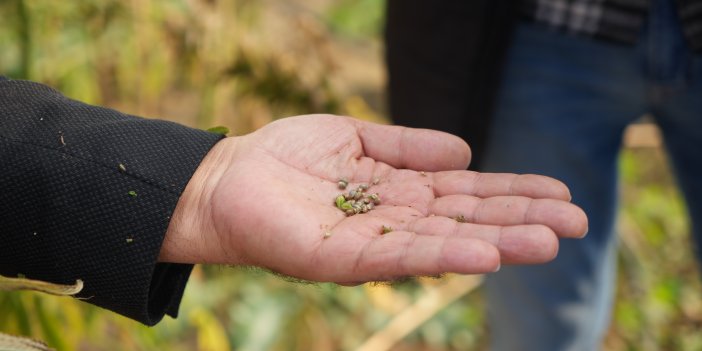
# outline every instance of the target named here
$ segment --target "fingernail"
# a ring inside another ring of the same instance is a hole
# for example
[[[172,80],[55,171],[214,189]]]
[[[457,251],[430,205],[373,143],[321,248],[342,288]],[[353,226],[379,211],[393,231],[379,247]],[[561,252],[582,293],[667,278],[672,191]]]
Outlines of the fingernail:
[[[586,228],[585,232],[579,237],[577,238],[581,239],[579,238],[584,238],[588,233],[589,232],[589,228],[590,227]]]
[[[498,264],[498,265],[494,271],[493,272],[493,273],[498,272],[501,268],[501,264]]]

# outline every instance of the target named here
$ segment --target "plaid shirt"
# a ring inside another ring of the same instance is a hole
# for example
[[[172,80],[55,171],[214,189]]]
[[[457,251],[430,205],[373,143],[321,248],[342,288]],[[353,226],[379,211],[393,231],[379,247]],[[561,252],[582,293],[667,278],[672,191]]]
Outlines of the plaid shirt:
[[[635,43],[638,37],[649,7],[649,0],[522,0],[522,12],[531,19],[570,32],[588,35],[625,43]],[[684,31],[691,49],[697,52],[702,52],[702,0],[676,0]]]

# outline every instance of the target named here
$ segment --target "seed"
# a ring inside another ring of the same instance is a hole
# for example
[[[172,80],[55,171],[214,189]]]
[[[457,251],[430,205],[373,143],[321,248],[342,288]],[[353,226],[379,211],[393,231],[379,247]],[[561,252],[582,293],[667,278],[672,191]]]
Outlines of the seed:
[[[376,177],[376,179],[375,177],[372,181],[372,184],[375,185],[379,184],[380,180],[380,179]]]
[[[341,209],[342,205],[344,204],[346,200],[344,196],[345,195],[338,195],[335,200],[336,207]]]
[[[370,187],[366,184],[361,184],[355,190],[350,190],[348,194],[341,194],[336,197],[334,202],[336,206],[348,216],[361,213],[366,213],[373,209],[375,206],[380,204],[380,199],[377,193],[371,194],[370,195],[364,192]]]
[[[425,171],[421,171],[420,174],[422,177],[426,177],[427,176]]]
[[[330,231],[325,231],[323,235],[323,236],[325,239],[330,237],[332,234],[332,232]]]
[[[347,180],[344,178],[343,178],[339,180],[337,186],[338,184],[338,188],[342,190],[346,189],[346,188],[348,185],[348,180]]]
[[[132,190],[131,189],[128,193],[128,195],[132,197],[136,197],[137,195],[136,191]]]
[[[120,163],[118,166],[119,170],[122,172],[126,172],[126,167],[125,165]]]
[[[383,225],[382,227],[381,234],[382,235],[389,233],[393,231],[393,229],[392,227]]]
[[[379,205],[380,203],[380,199],[378,194],[376,193],[372,193],[374,194],[369,195],[370,200],[376,205]]]
[[[460,214],[457,216],[453,218],[458,222],[462,223],[466,223],[467,221],[464,215]]]

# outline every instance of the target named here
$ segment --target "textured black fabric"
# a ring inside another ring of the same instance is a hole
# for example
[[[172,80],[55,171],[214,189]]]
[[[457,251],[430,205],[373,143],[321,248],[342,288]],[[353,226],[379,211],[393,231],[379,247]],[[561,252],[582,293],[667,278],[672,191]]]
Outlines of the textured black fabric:
[[[501,68],[510,40],[518,13],[511,2],[486,0],[429,2],[424,0],[388,0],[387,5],[387,17],[385,29],[386,61],[388,72],[388,91],[390,114],[394,122],[411,127],[438,129],[460,136],[470,144],[473,154],[470,169],[479,169],[499,83]]]
[[[73,283],[78,279],[84,280],[84,289],[78,296],[89,302],[150,325],[157,323],[165,313],[175,317],[192,265],[156,263],[169,221],[180,195],[202,159],[221,136],[189,128],[170,122],[138,118],[105,108],[87,105],[67,98],[51,88],[32,82],[2,79],[0,85],[0,184],[2,191],[0,206],[0,274],[8,276],[23,274],[30,278],[59,283]]]

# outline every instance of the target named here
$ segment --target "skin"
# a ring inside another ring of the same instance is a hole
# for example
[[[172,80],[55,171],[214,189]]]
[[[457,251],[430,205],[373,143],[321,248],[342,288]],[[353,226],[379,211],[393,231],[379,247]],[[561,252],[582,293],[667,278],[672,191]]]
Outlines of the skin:
[[[466,171],[471,156],[469,146],[458,137],[437,131],[374,124],[345,117],[326,115],[310,115],[281,119],[249,135],[223,139],[209,152],[187,186],[172,217],[160,255],[162,262],[209,263],[259,266],[296,278],[349,285],[419,275],[435,275],[448,272],[470,274],[494,272],[503,264],[532,264],[548,262],[556,256],[559,238],[581,238],[587,231],[587,218],[583,211],[571,203],[569,189],[556,179],[536,175],[492,174]],[[379,193],[382,203],[370,212],[348,217],[334,206],[334,199],[342,192],[336,185],[341,178],[349,179],[347,191],[379,177],[379,184],[371,186],[367,193]],[[393,227],[393,232],[381,235],[383,226]],[[461,224],[453,218],[463,214],[466,222]]]

